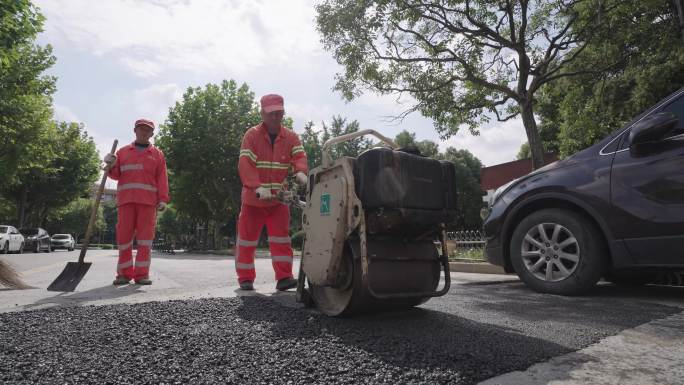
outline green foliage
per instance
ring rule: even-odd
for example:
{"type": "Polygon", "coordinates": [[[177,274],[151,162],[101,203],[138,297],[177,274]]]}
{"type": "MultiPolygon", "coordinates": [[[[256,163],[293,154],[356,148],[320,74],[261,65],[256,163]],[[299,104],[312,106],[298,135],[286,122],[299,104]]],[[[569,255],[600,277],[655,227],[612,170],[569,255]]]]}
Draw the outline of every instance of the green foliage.
{"type": "MultiPolygon", "coordinates": [[[[521,114],[531,148],[535,167],[543,165],[543,150],[534,115],[535,94],[543,85],[578,73],[567,68],[577,57],[571,54],[573,47],[581,51],[593,35],[599,23],[595,18],[619,4],[622,0],[588,0],[583,2],[547,1],[467,1],[463,0],[426,2],[411,0],[384,0],[360,2],[356,0],[325,0],[317,5],[317,25],[325,47],[343,67],[343,72],[337,75],[336,89],[347,99],[352,99],[368,89],[382,94],[409,93],[417,102],[412,109],[433,120],[435,128],[445,137],[455,134],[463,125],[476,134],[479,126],[495,118],[502,122],[521,114]],[[576,4],[582,4],[588,17],[578,18],[576,4]]],[[[596,65],[579,70],[596,70],[596,65]]]]}
{"type": "Polygon", "coordinates": [[[54,91],[55,77],[43,75],[44,71],[53,65],[55,58],[51,55],[51,46],[41,47],[34,44],[37,34],[41,32],[44,18],[38,12],[37,8],[28,0],[0,1],[0,176],[0,189],[5,188],[8,184],[16,182],[17,175],[21,170],[31,169],[50,160],[50,153],[44,150],[44,144],[49,139],[46,130],[50,124],[51,112],[51,96],[54,91]]]}
{"type": "Polygon", "coordinates": [[[13,182],[4,185],[0,192],[15,205],[18,211],[15,219],[23,226],[42,226],[50,214],[64,207],[75,199],[89,194],[98,175],[99,157],[94,143],[80,123],[52,122],[43,130],[44,138],[37,143],[41,146],[32,153],[32,162],[27,162],[18,167],[13,182]]]}
{"type": "Polygon", "coordinates": [[[529,142],[528,144],[527,142],[522,144],[516,157],[517,160],[527,159],[530,158],[530,151],[529,142]]]}
{"type": "MultiPolygon", "coordinates": [[[[322,161],[322,146],[329,139],[359,131],[359,123],[355,120],[347,124],[347,119],[339,116],[333,116],[329,125],[325,122],[321,122],[322,128],[319,132],[313,129],[313,122],[308,122],[304,128],[304,133],[299,137],[307,155],[309,168],[312,169],[320,165],[322,161]]],[[[357,157],[359,154],[373,146],[373,141],[366,137],[359,137],[330,148],[330,152],[332,160],[345,156],[350,157],[357,157]]]]}
{"type": "MultiPolygon", "coordinates": [[[[81,237],[85,236],[85,234],[92,210],[93,199],[83,198],[79,198],[74,200],[65,207],[54,214],[47,224],[47,229],[51,234],[58,233],[66,233],[74,235],[77,242],[81,242],[81,237]]],[[[97,219],[93,230],[93,234],[99,233],[105,230],[107,227],[104,217],[102,204],[98,208],[97,219]]]]}
{"type": "Polygon", "coordinates": [[[209,84],[202,88],[188,88],[181,101],[169,110],[168,118],[162,126],[156,143],[164,151],[168,166],[172,200],[177,211],[201,223],[212,221],[224,222],[231,216],[237,216],[240,205],[241,184],[237,170],[241,141],[246,130],[260,122],[260,115],[252,93],[246,84],[239,86],[232,80],[217,85],[209,84]]]}
{"type": "Polygon", "coordinates": [[[480,160],[467,150],[462,149],[458,150],[450,146],[440,158],[453,162],[455,166],[456,173],[457,213],[454,221],[448,225],[451,230],[469,230],[481,228],[482,222],[480,211],[484,203],[482,199],[483,195],[480,182],[480,173],[482,166],[480,160]]]}
{"type": "MultiPolygon", "coordinates": [[[[610,11],[601,15],[601,27],[570,69],[575,70],[589,66],[608,68],[603,71],[560,80],[544,87],[540,95],[538,112],[541,118],[540,130],[550,134],[543,138],[546,148],[558,149],[563,157],[590,146],[629,121],[662,98],[684,86],[684,46],[679,35],[677,26],[678,22],[672,2],[665,0],[646,0],[637,2],[619,2],[610,11]]],[[[584,6],[579,9],[579,18],[590,19],[594,11],[584,6]]]]}

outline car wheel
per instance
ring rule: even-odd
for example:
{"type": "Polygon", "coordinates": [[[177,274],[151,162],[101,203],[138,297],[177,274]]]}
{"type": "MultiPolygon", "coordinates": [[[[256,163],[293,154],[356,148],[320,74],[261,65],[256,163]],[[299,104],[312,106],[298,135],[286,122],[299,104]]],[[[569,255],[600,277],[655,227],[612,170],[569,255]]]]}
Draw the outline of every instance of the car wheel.
{"type": "Polygon", "coordinates": [[[22,242],[20,245],[20,247],[18,251],[18,254],[22,254],[23,252],[24,247],[24,243],[22,242]]]}
{"type": "Polygon", "coordinates": [[[585,218],[570,211],[558,209],[546,209],[531,214],[522,220],[516,228],[511,238],[510,249],[511,262],[517,274],[529,287],[538,292],[567,295],[579,295],[591,290],[602,276],[605,270],[607,251],[599,235],[599,230],[585,218]]]}
{"type": "Polygon", "coordinates": [[[9,252],[9,242],[6,242],[4,246],[3,252],[4,254],[8,254],[9,252]]]}
{"type": "Polygon", "coordinates": [[[37,253],[39,253],[41,251],[40,248],[40,244],[39,242],[35,244],[34,252],[37,253]]]}

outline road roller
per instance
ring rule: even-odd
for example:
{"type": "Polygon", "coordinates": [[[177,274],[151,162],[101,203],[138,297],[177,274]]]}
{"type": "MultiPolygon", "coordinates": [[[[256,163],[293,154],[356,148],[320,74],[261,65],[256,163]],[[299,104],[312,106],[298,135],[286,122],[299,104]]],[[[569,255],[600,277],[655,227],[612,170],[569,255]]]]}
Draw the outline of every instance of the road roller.
{"type": "Polygon", "coordinates": [[[424,157],[414,148],[398,148],[394,142],[373,130],[364,130],[333,138],[325,142],[322,148],[322,165],[310,171],[306,199],[300,201],[304,237],[296,297],[298,302],[317,307],[322,312],[331,316],[348,316],[363,313],[412,307],[447,293],[450,287],[450,280],[445,225],[454,219],[456,211],[455,168],[453,163],[424,157]],[[380,140],[381,146],[367,150],[356,158],[342,157],[333,161],[330,148],[364,135],[372,135],[380,140]]]}

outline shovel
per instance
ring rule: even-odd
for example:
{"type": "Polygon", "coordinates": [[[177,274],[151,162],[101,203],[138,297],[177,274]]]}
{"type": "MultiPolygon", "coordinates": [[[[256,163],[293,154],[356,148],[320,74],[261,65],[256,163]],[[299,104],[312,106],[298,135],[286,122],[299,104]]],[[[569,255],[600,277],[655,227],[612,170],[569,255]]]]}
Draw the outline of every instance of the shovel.
{"type": "MultiPolygon", "coordinates": [[[[78,262],[68,262],[65,268],[59,276],[48,286],[47,291],[73,292],[81,281],[91,266],[91,262],[84,262],[85,255],[87,251],[93,228],[96,219],[100,201],[105,185],[107,178],[107,172],[104,172],[93,204],[91,213],[85,236],[83,240],[78,262]]],[[[118,140],[114,140],[110,154],[113,155],[117,147],[118,140]]]]}

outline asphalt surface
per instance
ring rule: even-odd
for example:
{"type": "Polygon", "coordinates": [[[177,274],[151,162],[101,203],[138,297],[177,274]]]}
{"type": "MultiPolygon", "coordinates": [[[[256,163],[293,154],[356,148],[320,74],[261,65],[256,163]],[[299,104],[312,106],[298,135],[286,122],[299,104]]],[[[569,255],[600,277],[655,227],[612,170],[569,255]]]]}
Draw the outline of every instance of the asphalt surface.
{"type": "MultiPolygon", "coordinates": [[[[151,302],[97,306],[60,306],[41,310],[0,312],[0,382],[15,384],[93,383],[98,384],[150,383],[249,384],[472,384],[515,370],[524,370],[536,363],[584,348],[625,330],[681,312],[682,289],[678,288],[649,288],[630,290],[605,284],[589,297],[560,297],[533,293],[520,283],[493,280],[482,282],[457,281],[446,296],[434,299],[419,308],[347,319],[330,318],[295,303],[294,293],[234,292],[238,297],[151,302]]],[[[132,286],[112,290],[123,293],[140,289],[132,286]]]]}

